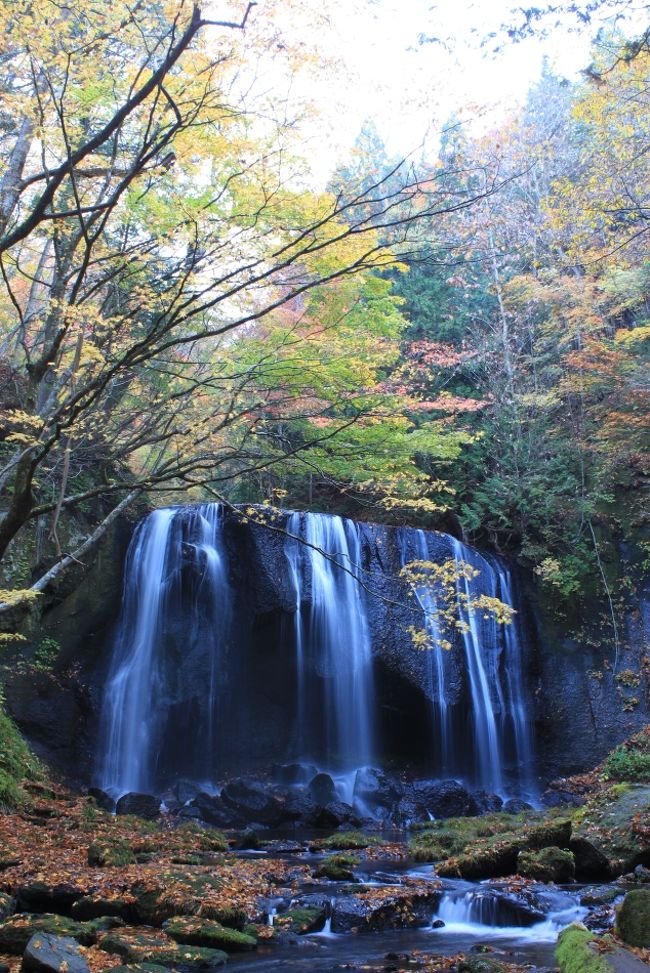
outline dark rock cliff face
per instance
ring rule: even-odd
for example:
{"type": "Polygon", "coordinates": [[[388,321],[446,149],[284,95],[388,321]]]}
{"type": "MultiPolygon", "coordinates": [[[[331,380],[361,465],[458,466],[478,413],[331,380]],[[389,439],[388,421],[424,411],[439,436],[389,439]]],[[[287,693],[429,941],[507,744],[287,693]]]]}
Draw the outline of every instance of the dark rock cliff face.
{"type": "MultiPolygon", "coordinates": [[[[591,767],[625,737],[650,721],[650,595],[646,592],[627,614],[616,673],[612,672],[614,649],[610,639],[568,638],[539,588],[528,578],[521,586],[518,607],[526,640],[526,669],[534,718],[538,775],[544,781],[591,767]]],[[[54,674],[15,675],[7,684],[7,700],[12,715],[40,754],[78,781],[90,781],[93,769],[102,696],[121,597],[123,564],[131,526],[121,522],[106,540],[82,582],[45,615],[41,635],[56,639],[64,647],[54,674]]],[[[280,521],[272,530],[227,516],[224,535],[229,557],[237,623],[237,650],[228,660],[234,672],[255,671],[244,700],[233,694],[228,701],[228,770],[262,766],[292,753],[295,743],[296,668],[292,638],[295,599],[280,521]]],[[[399,576],[401,564],[396,529],[368,525],[364,526],[363,567],[367,581],[368,617],[375,661],[375,703],[382,754],[394,765],[424,766],[430,742],[430,702],[426,652],[414,648],[406,630],[423,616],[408,598],[399,576]]],[[[167,745],[182,748],[182,722],[192,719],[192,694],[201,692],[201,671],[193,672],[190,659],[183,659],[184,694],[178,705],[177,734],[167,745]]],[[[454,648],[445,655],[448,701],[462,717],[466,679],[462,653],[454,648]]],[[[436,534],[436,556],[442,561],[452,556],[448,537],[436,534]]]]}

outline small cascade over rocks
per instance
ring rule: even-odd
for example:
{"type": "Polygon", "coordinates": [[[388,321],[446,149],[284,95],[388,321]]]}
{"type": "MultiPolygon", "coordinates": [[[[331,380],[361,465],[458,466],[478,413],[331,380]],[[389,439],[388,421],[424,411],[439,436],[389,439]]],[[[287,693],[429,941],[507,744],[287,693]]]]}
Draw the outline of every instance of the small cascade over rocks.
{"type": "Polygon", "coordinates": [[[332,774],[339,799],[364,814],[401,804],[400,821],[431,813],[428,787],[405,792],[392,779],[375,798],[367,781],[383,779],[379,771],[367,771],[362,785],[358,768],[378,767],[393,754],[395,694],[407,690],[425,717],[409,739],[425,758],[419,762],[431,779],[453,778],[486,793],[525,796],[531,792],[534,758],[528,700],[525,639],[518,617],[508,626],[462,608],[462,593],[486,594],[514,605],[514,587],[508,568],[500,559],[481,555],[446,534],[363,524],[335,516],[302,512],[275,517],[273,533],[224,510],[218,503],[156,510],[136,527],[126,561],[122,608],[116,631],[104,693],[96,783],[115,798],[128,792],[161,793],[183,779],[210,793],[234,766],[239,773],[290,761],[332,774]],[[425,625],[436,642],[436,590],[424,585],[416,591],[415,607],[408,599],[399,568],[411,561],[442,561],[466,561],[480,573],[474,581],[458,581],[459,611],[464,624],[449,652],[437,646],[423,652],[413,647],[405,622],[425,625]],[[414,678],[410,662],[416,659],[424,678],[414,678]]]}

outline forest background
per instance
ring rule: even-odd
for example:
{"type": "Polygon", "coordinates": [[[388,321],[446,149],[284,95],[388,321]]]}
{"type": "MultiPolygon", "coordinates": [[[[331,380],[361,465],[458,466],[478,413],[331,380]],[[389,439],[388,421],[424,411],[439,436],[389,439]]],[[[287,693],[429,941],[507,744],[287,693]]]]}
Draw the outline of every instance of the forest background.
{"type": "Polygon", "coordinates": [[[314,164],[301,153],[301,119],[255,80],[256,58],[269,56],[299,72],[337,70],[317,48],[318,14],[303,37],[295,28],[296,3],[238,4],[232,22],[189,0],[121,0],[98,6],[12,0],[0,9],[0,95],[0,335],[2,611],[12,634],[18,608],[43,605],[91,555],[118,516],[137,516],[152,505],[212,499],[323,510],[367,519],[445,529],[519,559],[562,604],[596,588],[604,598],[615,630],[617,605],[632,582],[620,565],[621,551],[630,551],[646,571],[650,565],[649,511],[650,187],[650,34],[600,33],[581,81],[567,81],[547,66],[520,109],[479,135],[458,117],[447,119],[435,158],[393,158],[370,121],[324,189],[314,189],[314,164]]]}

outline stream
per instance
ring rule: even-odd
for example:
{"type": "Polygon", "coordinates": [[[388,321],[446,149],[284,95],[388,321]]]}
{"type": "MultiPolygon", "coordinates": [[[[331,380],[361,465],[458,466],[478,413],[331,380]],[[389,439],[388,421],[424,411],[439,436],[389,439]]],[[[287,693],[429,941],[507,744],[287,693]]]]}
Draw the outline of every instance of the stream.
{"type": "MultiPolygon", "coordinates": [[[[543,969],[556,967],[554,954],[558,933],[571,922],[587,920],[590,912],[580,901],[588,887],[581,885],[561,886],[493,880],[478,882],[437,879],[432,865],[382,860],[363,862],[354,871],[358,883],[307,882],[283,898],[281,889],[269,910],[269,923],[277,923],[287,908],[323,901],[328,903],[328,916],[322,930],[302,935],[288,935],[278,943],[260,943],[256,952],[231,956],[229,968],[239,971],[289,971],[323,973],[342,969],[389,970],[417,964],[424,954],[430,957],[487,952],[496,960],[543,969]],[[407,887],[413,883],[439,891],[438,901],[420,927],[381,929],[377,931],[333,932],[338,909],[357,893],[397,886],[407,887]]],[[[295,860],[315,862],[322,856],[306,853],[295,860]]]]}

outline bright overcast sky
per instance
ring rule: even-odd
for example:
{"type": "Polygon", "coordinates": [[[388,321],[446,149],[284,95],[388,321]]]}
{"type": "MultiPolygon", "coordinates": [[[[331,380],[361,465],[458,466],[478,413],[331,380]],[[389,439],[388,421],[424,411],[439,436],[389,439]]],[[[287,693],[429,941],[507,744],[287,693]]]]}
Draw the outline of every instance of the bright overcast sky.
{"type": "MultiPolygon", "coordinates": [[[[316,44],[323,56],[338,58],[338,67],[291,79],[292,96],[303,95],[316,103],[320,112],[320,125],[305,132],[316,160],[323,173],[346,155],[365,118],[373,119],[390,152],[400,155],[415,152],[424,141],[426,155],[435,155],[440,129],[452,112],[460,113],[470,126],[485,127],[522,102],[530,85],[539,77],[543,57],[547,56],[553,68],[564,77],[575,78],[590,61],[590,41],[598,25],[582,34],[557,28],[546,38],[533,38],[514,44],[501,34],[497,53],[480,42],[507,21],[515,0],[285,0],[281,7],[290,36],[305,40],[306,46],[314,41],[312,14],[321,17],[316,44]],[[422,35],[438,39],[422,43],[422,35]]],[[[270,59],[260,72],[265,85],[277,88],[280,99],[290,89],[270,59]]],[[[630,0],[637,12],[630,32],[644,27],[649,5],[639,0],[630,0]]],[[[277,0],[259,0],[253,16],[264,19],[265,5],[277,7],[277,0]]],[[[228,5],[231,11],[242,8],[242,2],[228,5]]],[[[215,7],[225,8],[218,0],[213,0],[215,7]]]]}

